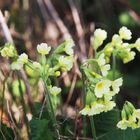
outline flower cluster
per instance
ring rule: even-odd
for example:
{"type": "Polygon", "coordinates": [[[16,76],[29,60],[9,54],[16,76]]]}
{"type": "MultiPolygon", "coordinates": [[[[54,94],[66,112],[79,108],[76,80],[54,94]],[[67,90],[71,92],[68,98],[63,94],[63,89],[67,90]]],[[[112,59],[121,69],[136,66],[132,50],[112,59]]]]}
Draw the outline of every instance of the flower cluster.
{"type": "Polygon", "coordinates": [[[2,57],[6,57],[6,58],[10,57],[14,57],[15,55],[15,50],[13,45],[9,43],[5,44],[5,45],[0,51],[2,57]]]}
{"type": "Polygon", "coordinates": [[[127,129],[129,127],[133,129],[140,128],[140,109],[135,109],[135,108],[130,102],[126,101],[123,107],[121,114],[122,120],[118,122],[117,127],[123,130],[127,129]]]}
{"type": "Polygon", "coordinates": [[[122,59],[123,63],[127,63],[133,60],[134,59],[136,54],[132,49],[135,48],[139,51],[140,51],[140,39],[137,39],[135,43],[133,43],[131,44],[124,41],[129,40],[132,38],[132,34],[130,30],[126,27],[122,27],[122,29],[121,27],[118,34],[114,34],[112,38],[112,41],[110,42],[104,47],[103,52],[104,52],[106,56],[106,60],[110,61],[110,57],[112,54],[122,59]]]}
{"type": "Polygon", "coordinates": [[[73,65],[73,57],[74,53],[73,46],[74,48],[74,43],[72,39],[68,39],[61,44],[51,53],[52,47],[50,46],[46,43],[42,43],[37,45],[37,51],[41,56],[40,55],[40,60],[39,62],[30,60],[27,54],[25,53],[23,53],[19,55],[17,54],[15,49],[13,45],[11,44],[6,44],[0,51],[2,57],[12,58],[11,69],[14,70],[19,70],[23,68],[25,64],[25,66],[32,69],[34,71],[38,73],[39,73],[39,75],[43,80],[43,76],[44,77],[48,78],[50,82],[47,83],[48,87],[49,90],[51,95],[56,96],[61,92],[61,88],[54,86],[51,85],[51,81],[49,78],[53,76],[55,77],[60,76],[62,69],[62,72],[71,70],[71,69],[73,65]],[[47,56],[47,60],[46,58],[47,56]]]}
{"type": "Polygon", "coordinates": [[[83,67],[83,70],[88,80],[87,83],[86,103],[85,107],[79,112],[83,115],[87,115],[89,116],[99,114],[102,112],[106,112],[112,110],[116,105],[114,101],[112,100],[113,96],[114,96],[119,93],[120,89],[121,86],[123,81],[122,78],[119,78],[113,81],[107,78],[108,72],[110,69],[110,64],[107,64],[105,59],[105,55],[106,54],[102,53],[95,59],[89,60],[88,64],[86,65],[86,63],[83,67]],[[93,64],[95,68],[96,69],[92,69],[91,63],[92,64],[93,64]],[[87,68],[87,65],[90,67],[87,68]]]}

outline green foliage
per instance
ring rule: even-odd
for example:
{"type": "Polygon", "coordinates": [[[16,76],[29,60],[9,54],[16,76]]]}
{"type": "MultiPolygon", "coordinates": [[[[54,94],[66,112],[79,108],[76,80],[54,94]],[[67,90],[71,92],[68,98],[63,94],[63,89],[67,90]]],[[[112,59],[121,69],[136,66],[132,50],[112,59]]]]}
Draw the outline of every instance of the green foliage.
{"type": "Polygon", "coordinates": [[[55,140],[53,136],[54,136],[54,131],[49,128],[50,124],[49,126],[49,121],[45,119],[40,120],[36,119],[32,119],[30,122],[30,130],[31,128],[30,136],[30,140],[55,140]]]}
{"type": "Polygon", "coordinates": [[[1,127],[0,130],[1,128],[0,133],[0,140],[4,140],[4,136],[6,139],[7,140],[13,140],[15,136],[14,137],[14,133],[13,130],[5,125],[6,124],[1,123],[1,127]]]}

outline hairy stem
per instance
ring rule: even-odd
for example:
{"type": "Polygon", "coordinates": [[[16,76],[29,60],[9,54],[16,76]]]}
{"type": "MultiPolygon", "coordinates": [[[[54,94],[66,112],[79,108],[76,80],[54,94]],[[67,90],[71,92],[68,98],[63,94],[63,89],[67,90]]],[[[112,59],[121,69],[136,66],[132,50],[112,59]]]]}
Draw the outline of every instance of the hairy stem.
{"type": "Polygon", "coordinates": [[[92,130],[93,140],[97,140],[96,136],[96,132],[95,127],[93,116],[91,116],[90,119],[91,128],[92,130]]]}

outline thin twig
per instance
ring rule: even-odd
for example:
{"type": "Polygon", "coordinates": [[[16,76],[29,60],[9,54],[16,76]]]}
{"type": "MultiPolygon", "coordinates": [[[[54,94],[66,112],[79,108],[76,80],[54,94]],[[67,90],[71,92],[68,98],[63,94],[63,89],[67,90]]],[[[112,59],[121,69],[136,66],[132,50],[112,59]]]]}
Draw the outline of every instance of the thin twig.
{"type": "Polygon", "coordinates": [[[7,25],[4,17],[1,10],[0,11],[0,24],[2,28],[4,34],[7,42],[14,43],[11,35],[9,29],[7,25]]]}
{"type": "Polygon", "coordinates": [[[84,58],[82,59],[85,59],[86,55],[86,45],[84,37],[84,33],[82,25],[80,19],[80,15],[79,17],[78,11],[75,5],[73,0],[68,0],[72,13],[73,18],[75,23],[76,29],[78,36],[79,40],[79,44],[81,52],[84,58]]]}
{"type": "Polygon", "coordinates": [[[44,0],[44,1],[49,12],[56,23],[56,24],[61,32],[63,36],[64,39],[72,38],[72,37],[69,32],[67,28],[59,16],[51,1],[52,0],[44,0]]]}
{"type": "MultiPolygon", "coordinates": [[[[14,41],[13,40],[9,29],[7,25],[4,17],[0,9],[0,23],[4,34],[7,42],[9,42],[13,44],[14,46],[14,41]]],[[[33,113],[34,110],[33,103],[31,96],[31,94],[30,87],[27,81],[27,77],[23,69],[21,69],[20,74],[21,72],[21,76],[23,79],[24,83],[26,87],[26,92],[28,96],[27,95],[28,99],[28,103],[31,111],[33,113]]]]}
{"type": "Polygon", "coordinates": [[[20,137],[20,133],[19,130],[16,125],[13,118],[12,114],[10,110],[9,101],[8,100],[6,101],[7,105],[7,110],[12,123],[13,123],[14,127],[19,135],[20,137]]]}
{"type": "MultiPolygon", "coordinates": [[[[76,139],[76,137],[70,136],[69,137],[67,136],[60,135],[60,137],[64,140],[76,139]]],[[[81,137],[78,137],[79,140],[94,140],[90,138],[81,137]]]]}

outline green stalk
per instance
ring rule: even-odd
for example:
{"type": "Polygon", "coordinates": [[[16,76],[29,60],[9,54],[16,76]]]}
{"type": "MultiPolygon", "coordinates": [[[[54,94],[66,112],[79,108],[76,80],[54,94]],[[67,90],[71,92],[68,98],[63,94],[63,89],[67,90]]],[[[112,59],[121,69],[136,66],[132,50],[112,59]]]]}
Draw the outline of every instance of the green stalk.
{"type": "Polygon", "coordinates": [[[115,52],[113,52],[112,59],[113,72],[112,76],[112,80],[115,80],[115,76],[117,75],[115,75],[116,67],[116,57],[115,52]]]}
{"type": "Polygon", "coordinates": [[[93,140],[97,140],[96,136],[96,132],[95,127],[93,116],[89,117],[90,119],[91,128],[92,130],[93,140]]]}
{"type": "MultiPolygon", "coordinates": [[[[83,104],[85,107],[86,101],[86,93],[85,82],[84,73],[82,71],[82,76],[83,88],[83,92],[84,90],[83,95],[83,104]]],[[[83,116],[83,136],[86,137],[86,116],[83,116]]]]}
{"type": "Polygon", "coordinates": [[[94,58],[98,57],[97,56],[97,50],[98,49],[94,48],[94,58]]]}
{"type": "Polygon", "coordinates": [[[47,83],[45,79],[45,78],[42,77],[44,83],[45,89],[46,95],[47,93],[47,98],[50,110],[51,110],[51,115],[53,124],[55,128],[56,134],[58,139],[60,139],[60,137],[59,132],[57,127],[57,123],[54,110],[53,107],[53,105],[51,99],[50,93],[48,89],[47,83]]]}
{"type": "Polygon", "coordinates": [[[23,91],[20,78],[19,73],[17,73],[18,76],[19,88],[21,98],[21,102],[23,109],[24,115],[24,119],[26,126],[28,137],[28,139],[30,135],[29,130],[29,124],[28,119],[26,115],[27,113],[26,106],[23,95],[23,91]]]}

